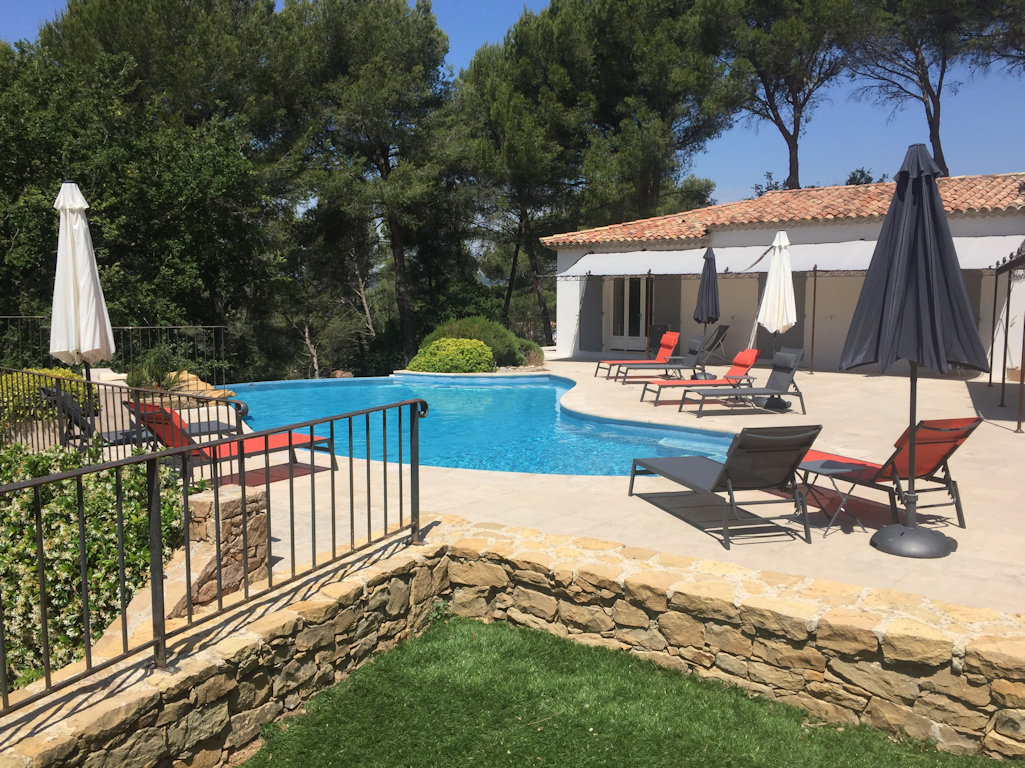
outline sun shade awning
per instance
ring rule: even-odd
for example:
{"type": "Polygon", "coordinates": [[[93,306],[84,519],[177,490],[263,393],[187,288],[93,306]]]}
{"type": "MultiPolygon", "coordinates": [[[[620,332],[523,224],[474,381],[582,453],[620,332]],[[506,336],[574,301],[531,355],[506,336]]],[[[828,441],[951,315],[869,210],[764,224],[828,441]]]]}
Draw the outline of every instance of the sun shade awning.
{"type": "MultiPolygon", "coordinates": [[[[706,247],[681,250],[655,250],[586,254],[557,277],[663,275],[701,275],[706,247]]],[[[820,271],[862,271],[868,268],[876,244],[874,240],[859,240],[832,243],[790,244],[791,267],[794,272],[810,272],[816,265],[820,271]]],[[[1019,247],[1025,239],[1024,235],[1003,235],[999,236],[955,237],[954,242],[961,269],[986,269],[1019,247]]],[[[767,272],[769,244],[752,246],[713,247],[719,274],[767,272]]]]}

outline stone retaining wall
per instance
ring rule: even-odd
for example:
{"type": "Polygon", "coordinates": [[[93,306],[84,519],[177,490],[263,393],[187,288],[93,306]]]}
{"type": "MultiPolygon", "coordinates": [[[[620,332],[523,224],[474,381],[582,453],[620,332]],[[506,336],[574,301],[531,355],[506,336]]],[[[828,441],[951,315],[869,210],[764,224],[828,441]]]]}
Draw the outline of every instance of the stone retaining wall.
{"type": "Polygon", "coordinates": [[[538,628],[590,644],[626,650],[667,666],[741,686],[765,697],[791,703],[829,721],[860,722],[937,741],[941,748],[1015,758],[1025,756],[1025,617],[947,604],[893,591],[871,589],[632,548],[610,542],[564,537],[446,518],[430,532],[429,541],[303,596],[303,601],[263,614],[218,641],[175,659],[176,669],[149,672],[121,693],[85,707],[0,753],[0,766],[220,766],[258,739],[260,725],[296,708],[311,695],[341,679],[370,656],[422,631],[436,598],[448,599],[452,613],[538,628]]]}
{"type": "MultiPolygon", "coordinates": [[[[189,539],[196,551],[193,553],[194,563],[198,563],[198,574],[193,578],[191,599],[194,606],[204,605],[216,600],[218,592],[218,567],[217,556],[219,539],[220,565],[220,588],[222,596],[238,591],[243,582],[243,562],[251,579],[257,579],[265,574],[267,559],[267,506],[266,491],[262,489],[248,489],[245,498],[245,541],[247,548],[243,554],[243,500],[240,488],[227,487],[219,490],[216,496],[211,489],[189,497],[190,524],[189,539]]],[[[172,608],[168,615],[173,618],[186,615],[187,605],[184,594],[175,602],[165,600],[172,608]]]]}

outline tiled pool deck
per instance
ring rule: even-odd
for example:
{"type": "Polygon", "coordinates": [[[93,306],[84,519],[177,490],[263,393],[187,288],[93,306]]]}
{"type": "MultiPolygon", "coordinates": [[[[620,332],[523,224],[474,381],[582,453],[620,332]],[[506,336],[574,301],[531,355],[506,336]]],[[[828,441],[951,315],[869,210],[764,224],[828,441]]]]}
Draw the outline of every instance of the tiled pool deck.
{"type": "MultiPolygon", "coordinates": [[[[925,378],[919,380],[918,418],[946,418],[982,415],[985,421],[951,460],[952,473],[959,484],[968,528],[958,528],[952,507],[924,511],[919,519],[958,540],[958,550],[946,558],[926,560],[896,557],[878,552],[868,544],[874,530],[890,522],[884,495],[858,489],[853,504],[867,531],[844,519],[823,538],[826,517],[812,507],[812,544],[786,536],[740,536],[728,552],[718,540],[638,497],[627,497],[627,477],[549,476],[424,467],[421,471],[421,506],[424,517],[455,514],[472,521],[536,528],[544,532],[608,540],[670,553],[869,587],[892,589],[965,605],[991,608],[1015,614],[1025,613],[1025,434],[1015,434],[1018,387],[1008,384],[1005,407],[999,407],[1000,386],[987,387],[988,376],[925,378]]],[[[641,383],[620,384],[594,377],[594,361],[549,359],[545,367],[550,373],[575,380],[577,384],[562,400],[563,407],[590,415],[735,432],[746,426],[820,424],[824,427],[815,447],[882,463],[908,422],[909,385],[907,377],[849,373],[798,372],[797,380],[807,403],[808,415],[796,410],[783,414],[709,407],[709,415],[698,420],[693,413],[678,413],[673,398],[656,408],[649,402],[639,402],[641,383]]],[[[645,490],[670,491],[679,488],[661,479],[644,478],[645,490]]],[[[926,494],[921,503],[930,503],[941,494],[926,494]]]]}

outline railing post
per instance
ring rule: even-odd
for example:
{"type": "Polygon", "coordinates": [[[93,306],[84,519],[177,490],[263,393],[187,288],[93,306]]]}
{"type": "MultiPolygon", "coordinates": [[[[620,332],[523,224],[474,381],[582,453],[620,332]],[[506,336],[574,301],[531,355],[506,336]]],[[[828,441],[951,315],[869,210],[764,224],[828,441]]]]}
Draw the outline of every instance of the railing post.
{"type": "Polygon", "coordinates": [[[149,534],[151,601],[154,648],[154,663],[157,668],[167,667],[163,572],[160,481],[158,467],[158,460],[154,458],[146,462],[149,534]]]}
{"type": "Polygon", "coordinates": [[[419,429],[420,403],[412,403],[410,407],[410,515],[411,533],[410,540],[412,544],[417,545],[422,544],[422,539],[420,535],[419,516],[419,429]]]}

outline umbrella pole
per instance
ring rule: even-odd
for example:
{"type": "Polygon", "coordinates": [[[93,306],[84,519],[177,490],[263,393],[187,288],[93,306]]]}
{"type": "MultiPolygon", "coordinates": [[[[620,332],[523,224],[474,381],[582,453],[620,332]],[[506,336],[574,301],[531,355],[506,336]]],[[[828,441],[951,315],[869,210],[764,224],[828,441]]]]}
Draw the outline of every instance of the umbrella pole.
{"type": "Polygon", "coordinates": [[[812,307],[811,330],[811,339],[810,343],[811,347],[809,374],[814,374],[815,338],[816,315],[817,293],[817,264],[813,266],[813,290],[812,307]]]}
{"type": "Polygon", "coordinates": [[[89,362],[83,361],[84,370],[86,401],[91,428],[94,435],[97,433],[96,412],[91,375],[91,366],[89,362]]]}
{"type": "Polygon", "coordinates": [[[918,363],[913,361],[910,364],[910,402],[908,456],[908,487],[905,496],[906,513],[905,518],[905,526],[912,527],[916,526],[916,511],[917,495],[915,491],[915,469],[916,457],[917,391],[918,363]]]}

